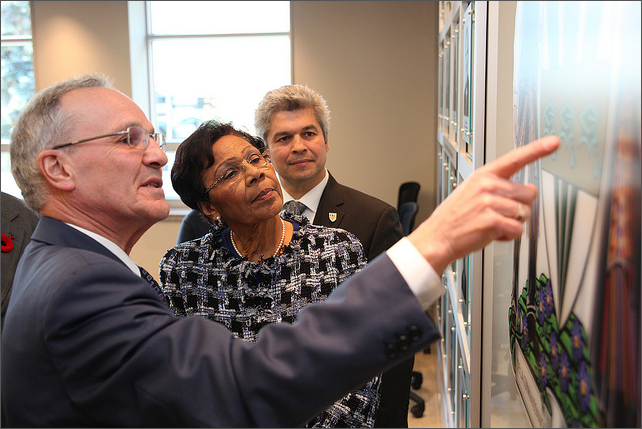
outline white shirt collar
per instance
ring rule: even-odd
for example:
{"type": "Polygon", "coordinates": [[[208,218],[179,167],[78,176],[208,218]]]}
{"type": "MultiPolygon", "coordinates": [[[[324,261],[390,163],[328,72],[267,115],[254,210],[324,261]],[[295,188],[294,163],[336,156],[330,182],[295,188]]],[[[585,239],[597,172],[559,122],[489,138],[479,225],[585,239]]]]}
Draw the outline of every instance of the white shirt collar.
{"type": "Polygon", "coordinates": [[[138,276],[142,276],[138,266],[129,255],[128,255],[117,245],[108,239],[93,232],[73,224],[68,223],[66,224],[87,235],[97,241],[105,247],[121,260],[127,266],[138,276]]]}
{"type": "MultiPolygon", "coordinates": [[[[322,181],[304,195],[298,200],[306,205],[307,209],[303,213],[308,219],[312,223],[316,214],[321,197],[329,179],[329,174],[326,168],[325,171],[325,175],[322,181]]],[[[291,200],[296,200],[282,187],[284,204],[291,200]]]]}

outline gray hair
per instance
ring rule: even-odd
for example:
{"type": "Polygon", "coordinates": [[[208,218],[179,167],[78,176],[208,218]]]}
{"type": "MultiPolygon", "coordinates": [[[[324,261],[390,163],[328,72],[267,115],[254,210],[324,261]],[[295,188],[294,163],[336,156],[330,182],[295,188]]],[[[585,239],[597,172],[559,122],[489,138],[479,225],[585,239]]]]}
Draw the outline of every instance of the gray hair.
{"type": "Polygon", "coordinates": [[[324,98],[316,92],[306,86],[298,85],[286,85],[268,92],[259,104],[255,112],[255,127],[257,134],[267,142],[267,136],[270,130],[270,123],[272,116],[281,111],[291,111],[303,109],[312,109],[317,120],[321,128],[325,140],[327,141],[330,124],[330,111],[324,98]]]}
{"type": "Polygon", "coordinates": [[[21,113],[11,134],[10,156],[11,160],[11,170],[14,178],[21,191],[26,204],[33,209],[39,211],[45,202],[47,195],[45,180],[39,170],[37,162],[38,155],[45,150],[64,143],[71,117],[61,107],[60,99],[65,94],[76,89],[98,87],[113,88],[112,84],[106,76],[98,74],[87,74],[77,77],[71,78],[48,87],[34,95],[21,113]]]}

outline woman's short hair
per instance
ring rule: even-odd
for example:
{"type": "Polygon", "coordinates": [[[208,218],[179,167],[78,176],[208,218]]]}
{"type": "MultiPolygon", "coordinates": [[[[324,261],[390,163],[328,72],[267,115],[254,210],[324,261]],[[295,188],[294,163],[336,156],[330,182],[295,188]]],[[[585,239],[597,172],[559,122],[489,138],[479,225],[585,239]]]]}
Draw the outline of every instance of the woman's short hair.
{"type": "Polygon", "coordinates": [[[257,134],[266,141],[270,130],[270,122],[272,117],[277,113],[283,111],[293,111],[303,109],[311,109],[313,112],[320,126],[325,140],[327,142],[330,124],[330,111],[324,98],[316,92],[306,86],[298,85],[286,85],[268,92],[259,104],[255,112],[255,127],[257,134]]]}
{"type": "Polygon", "coordinates": [[[209,197],[205,192],[205,186],[203,182],[204,172],[215,163],[212,147],[218,140],[227,135],[233,135],[244,139],[254,146],[259,149],[265,148],[265,144],[261,138],[252,135],[235,127],[231,123],[227,123],[216,120],[211,120],[202,123],[187,139],[180,144],[176,152],[175,160],[171,172],[171,179],[173,187],[183,202],[189,207],[202,213],[197,203],[208,201],[209,197]]]}

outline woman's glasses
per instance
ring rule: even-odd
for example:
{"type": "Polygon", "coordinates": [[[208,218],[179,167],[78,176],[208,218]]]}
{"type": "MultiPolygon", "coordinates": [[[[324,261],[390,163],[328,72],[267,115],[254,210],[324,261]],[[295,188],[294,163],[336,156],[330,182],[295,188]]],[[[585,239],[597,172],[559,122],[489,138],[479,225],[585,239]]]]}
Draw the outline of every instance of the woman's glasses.
{"type": "Polygon", "coordinates": [[[244,164],[260,169],[266,168],[270,163],[270,158],[265,149],[264,151],[251,154],[250,156],[239,163],[232,163],[219,167],[220,172],[217,176],[217,179],[205,190],[205,194],[209,193],[211,189],[217,186],[228,186],[235,183],[245,176],[246,170],[247,167],[244,164]]]}

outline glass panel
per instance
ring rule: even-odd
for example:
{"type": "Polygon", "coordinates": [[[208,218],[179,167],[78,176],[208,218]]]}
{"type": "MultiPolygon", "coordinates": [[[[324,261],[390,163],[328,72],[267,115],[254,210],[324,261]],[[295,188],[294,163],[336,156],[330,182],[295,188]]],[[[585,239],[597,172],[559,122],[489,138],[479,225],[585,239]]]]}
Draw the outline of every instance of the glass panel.
{"type": "MultiPolygon", "coordinates": [[[[451,159],[451,162],[449,162],[448,181],[449,186],[448,187],[448,195],[456,189],[457,183],[457,174],[456,169],[451,159]]],[[[456,284],[452,285],[454,290],[456,288],[457,280],[457,267],[461,260],[454,260],[451,265],[454,275],[454,283],[456,284]]]]}
{"type": "Polygon", "coordinates": [[[234,122],[236,126],[244,127],[254,134],[254,110],[267,91],[290,83],[290,36],[259,36],[255,37],[235,37],[196,39],[187,43],[183,40],[157,40],[152,43],[154,80],[154,91],[156,106],[154,119],[169,142],[178,143],[191,134],[203,121],[215,118],[234,122]],[[176,79],[183,74],[186,79],[176,79]]]}
{"type": "Polygon", "coordinates": [[[475,45],[474,2],[471,2],[465,13],[465,27],[466,31],[465,38],[465,43],[468,43],[468,49],[464,48],[464,63],[467,68],[466,73],[469,73],[467,84],[464,90],[464,105],[469,108],[464,107],[464,115],[467,115],[467,120],[464,126],[464,132],[467,137],[465,151],[472,158],[472,144],[474,104],[474,77],[475,73],[474,66],[474,62],[475,54],[474,49],[475,45]]]}
{"type": "Polygon", "coordinates": [[[290,32],[289,1],[154,1],[150,1],[152,35],[159,35],[185,34],[189,35],[202,34],[226,34],[290,32]]]}
{"type": "Polygon", "coordinates": [[[458,343],[456,329],[456,324],[454,314],[451,309],[449,312],[449,326],[450,342],[448,350],[449,358],[448,362],[449,378],[449,386],[448,391],[451,403],[451,408],[453,416],[456,411],[456,398],[458,395],[456,385],[456,371],[458,355],[458,343]]]}
{"type": "Polygon", "coordinates": [[[0,53],[2,60],[1,97],[1,140],[2,144],[1,175],[1,187],[3,192],[22,198],[21,193],[11,174],[9,148],[11,132],[20,113],[35,91],[35,81],[33,67],[33,48],[31,40],[31,14],[29,1],[1,1],[1,22],[2,44],[0,53]]]}
{"type": "Polygon", "coordinates": [[[442,178],[441,181],[441,186],[440,197],[442,202],[448,195],[449,191],[449,163],[448,157],[444,153],[442,162],[441,173],[442,178]]]}
{"type": "Polygon", "coordinates": [[[470,287],[472,274],[471,269],[471,256],[468,255],[463,258],[461,266],[460,289],[460,307],[464,323],[466,328],[466,332],[468,333],[470,326],[470,316],[471,292],[470,287]]]}
{"type": "Polygon", "coordinates": [[[0,177],[1,191],[10,194],[18,198],[22,199],[21,191],[16,184],[10,170],[10,156],[9,152],[4,152],[4,150],[1,154],[1,169],[0,177]]]}
{"type": "Polygon", "coordinates": [[[444,72],[443,74],[444,52],[443,47],[440,43],[440,50],[438,58],[438,83],[439,81],[438,90],[438,130],[443,132],[443,80],[444,72]]]}
{"type": "Polygon", "coordinates": [[[473,76],[474,78],[473,69],[473,19],[472,10],[473,6],[471,3],[468,7],[462,19],[463,27],[463,97],[461,129],[462,138],[466,143],[465,151],[469,154],[472,150],[470,133],[472,125],[473,76]]]}
{"type": "Polygon", "coordinates": [[[31,37],[31,22],[29,1],[1,1],[1,29],[2,37],[9,36],[31,37]]]}
{"type": "Polygon", "coordinates": [[[11,131],[18,116],[28,101],[33,96],[35,89],[35,83],[33,69],[33,51],[31,42],[11,42],[7,43],[3,42],[1,49],[2,65],[2,99],[1,112],[2,143],[8,143],[11,131]]]}
{"type": "Polygon", "coordinates": [[[468,413],[468,405],[470,400],[468,390],[468,380],[466,372],[464,370],[461,357],[459,357],[458,378],[458,397],[457,420],[457,427],[463,427],[465,428],[470,427],[470,423],[468,413]]]}
{"type": "Polygon", "coordinates": [[[451,128],[450,129],[450,135],[451,143],[456,147],[458,147],[457,143],[459,134],[457,131],[458,124],[459,88],[459,24],[458,22],[454,24],[454,30],[452,36],[452,44],[453,68],[453,96],[450,117],[451,128]]]}
{"type": "Polygon", "coordinates": [[[451,76],[450,78],[451,68],[450,30],[444,40],[445,45],[444,56],[444,95],[443,93],[444,101],[444,128],[443,130],[445,138],[449,138],[450,100],[451,92],[450,88],[451,76]]]}

